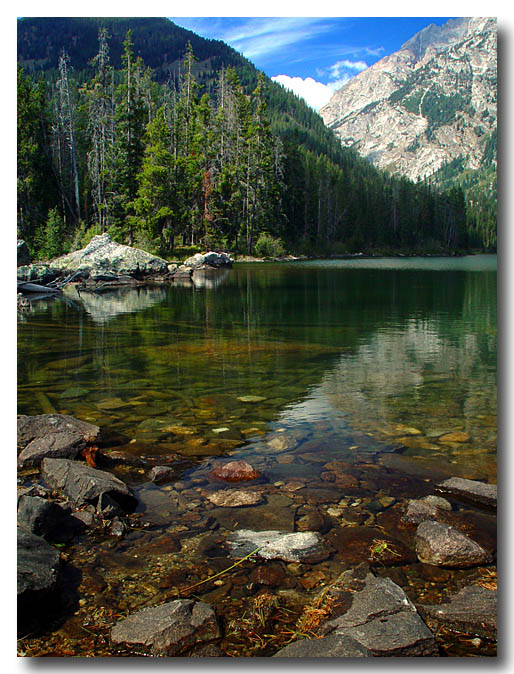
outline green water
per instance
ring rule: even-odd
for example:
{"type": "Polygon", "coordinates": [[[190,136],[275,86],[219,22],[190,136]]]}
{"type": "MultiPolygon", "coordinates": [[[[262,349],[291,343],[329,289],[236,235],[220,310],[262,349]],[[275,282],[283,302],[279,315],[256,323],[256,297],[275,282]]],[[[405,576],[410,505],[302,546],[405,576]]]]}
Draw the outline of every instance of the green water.
{"type": "MultiPolygon", "coordinates": [[[[148,287],[102,294],[67,292],[61,297],[34,302],[30,310],[18,315],[18,413],[33,414],[55,411],[99,424],[105,432],[105,451],[116,451],[151,462],[175,465],[178,483],[156,486],[149,483],[146,469],[120,468],[119,473],[135,490],[140,500],[139,515],[149,520],[151,529],[129,532],[119,545],[84,538],[69,554],[83,573],[81,591],[97,597],[80,610],[91,634],[91,613],[100,615],[95,626],[99,634],[122,612],[168,600],[181,572],[189,585],[218,570],[215,554],[208,556],[209,545],[221,545],[228,532],[237,528],[304,530],[320,522],[335,551],[325,563],[304,569],[303,588],[336,578],[343,564],[357,563],[341,533],[350,529],[367,544],[388,529],[387,514],[410,499],[431,491],[435,482],[451,475],[496,482],[496,369],[497,365],[496,256],[477,256],[462,258],[340,260],[238,265],[194,285],[148,287]],[[264,505],[245,508],[216,508],[207,497],[223,487],[208,477],[213,465],[230,457],[248,461],[264,475],[254,488],[266,499],[264,505]],[[101,593],[89,584],[100,573],[108,585],[101,593]],[[163,584],[163,569],[175,580],[163,584]]],[[[255,588],[241,567],[225,587],[206,586],[196,591],[228,620],[242,611],[255,588]]],[[[74,654],[107,653],[75,626],[76,616],[51,638],[32,644],[35,654],[58,654],[62,638],[74,654]]],[[[434,601],[451,587],[460,587],[462,571],[440,583],[406,572],[399,581],[413,599],[434,601]]],[[[244,640],[225,645],[228,654],[259,655],[260,650],[245,650],[244,640]]],[[[283,595],[292,616],[302,595],[283,595]]],[[[298,582],[284,566],[286,588],[298,582]]],[[[412,537],[403,541],[412,548],[412,537]]]]}
{"type": "Polygon", "coordinates": [[[494,476],[496,392],[496,258],[490,255],[465,258],[348,260],[237,266],[221,278],[217,287],[157,287],[98,295],[82,293],[35,304],[19,323],[18,377],[20,413],[35,414],[53,409],[104,425],[129,440],[146,443],[150,452],[166,451],[188,440],[188,456],[215,454],[229,441],[248,439],[248,429],[270,430],[278,425],[307,434],[324,423],[326,438],[318,428],[317,439],[329,441],[342,434],[362,431],[396,439],[406,437],[397,424],[419,429],[423,437],[408,441],[419,454],[442,453],[446,459],[472,464],[483,478],[494,476]],[[436,448],[433,440],[439,433],[462,431],[471,436],[468,442],[436,448]],[[195,454],[194,446],[201,441],[213,446],[195,454]],[[253,395],[263,399],[251,404],[238,399],[253,395]],[[175,433],[157,428],[177,427],[175,433]]]}

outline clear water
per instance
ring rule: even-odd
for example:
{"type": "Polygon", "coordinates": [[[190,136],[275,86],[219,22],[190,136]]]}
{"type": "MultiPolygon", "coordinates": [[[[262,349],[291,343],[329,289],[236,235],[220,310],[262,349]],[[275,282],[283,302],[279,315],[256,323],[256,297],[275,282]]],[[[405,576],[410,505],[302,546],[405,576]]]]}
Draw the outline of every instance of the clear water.
{"type": "MultiPolygon", "coordinates": [[[[99,566],[108,577],[112,555],[119,555],[104,600],[114,611],[130,610],[141,603],[141,576],[158,575],[169,536],[181,539],[181,555],[202,564],[207,556],[190,542],[215,531],[220,540],[234,527],[298,529],[298,517],[312,504],[325,514],[332,507],[328,537],[346,526],[377,526],[377,498],[405,499],[429,490],[435,481],[453,475],[496,482],[496,371],[497,365],[496,256],[457,258],[412,258],[332,260],[270,264],[241,264],[191,285],[156,286],[100,294],[78,293],[70,287],[62,297],[36,302],[18,320],[18,413],[33,414],[55,411],[96,423],[106,430],[106,443],[113,449],[157,463],[174,463],[188,505],[169,497],[178,494],[174,487],[150,485],[145,470],[127,470],[119,474],[136,489],[141,501],[140,512],[154,525],[151,531],[126,536],[124,551],[137,543],[145,567],[132,595],[125,578],[134,576],[134,566],[124,566],[122,551],[98,553],[93,561],[87,545],[74,551],[83,568],[99,566]],[[228,457],[247,460],[264,475],[257,487],[266,497],[267,508],[216,509],[204,496],[225,486],[209,481],[211,467],[228,457]],[[344,498],[354,499],[351,519],[346,518],[344,498]]],[[[161,602],[170,596],[145,576],[149,601],[161,602]]],[[[337,550],[323,568],[326,578],[339,571],[343,553],[337,550]]],[[[227,601],[243,601],[234,591],[229,598],[209,599],[230,616],[227,601]]],[[[91,646],[78,639],[74,653],[85,653],[91,646]]],[[[172,555],[165,558],[172,566],[180,563],[172,555]]]]}

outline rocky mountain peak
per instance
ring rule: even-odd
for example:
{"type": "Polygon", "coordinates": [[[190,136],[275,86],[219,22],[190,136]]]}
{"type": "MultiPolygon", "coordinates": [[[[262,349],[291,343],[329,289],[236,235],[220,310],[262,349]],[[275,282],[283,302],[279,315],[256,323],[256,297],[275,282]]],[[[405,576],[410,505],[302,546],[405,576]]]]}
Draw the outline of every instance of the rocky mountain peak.
{"type": "Polygon", "coordinates": [[[377,166],[413,179],[424,178],[455,158],[462,158],[467,168],[479,168],[487,150],[488,143],[496,129],[496,19],[476,17],[452,19],[441,26],[429,25],[402,45],[400,50],[382,59],[356,76],[334,94],[329,103],[319,111],[326,124],[335,131],[343,145],[353,147],[377,166]]]}

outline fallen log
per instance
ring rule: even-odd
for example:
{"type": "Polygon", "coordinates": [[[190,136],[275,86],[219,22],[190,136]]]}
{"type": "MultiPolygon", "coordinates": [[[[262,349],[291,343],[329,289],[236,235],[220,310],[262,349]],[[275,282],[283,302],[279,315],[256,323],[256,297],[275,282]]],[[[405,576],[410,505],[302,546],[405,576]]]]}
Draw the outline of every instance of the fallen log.
{"type": "Polygon", "coordinates": [[[17,281],[17,291],[23,293],[46,293],[59,294],[61,291],[57,288],[53,288],[42,285],[29,282],[17,281]]]}

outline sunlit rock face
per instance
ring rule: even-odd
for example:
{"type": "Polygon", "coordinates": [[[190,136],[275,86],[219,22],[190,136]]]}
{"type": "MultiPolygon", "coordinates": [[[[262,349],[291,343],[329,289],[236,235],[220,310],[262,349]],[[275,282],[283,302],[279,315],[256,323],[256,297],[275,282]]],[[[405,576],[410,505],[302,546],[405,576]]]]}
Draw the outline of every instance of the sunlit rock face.
{"type": "Polygon", "coordinates": [[[496,20],[491,18],[458,18],[438,27],[431,24],[405,43],[399,51],[384,58],[352,79],[334,94],[329,103],[319,111],[326,125],[332,128],[344,146],[352,147],[377,167],[402,174],[413,180],[431,175],[445,163],[463,157],[465,168],[479,169],[487,151],[487,143],[497,125],[497,73],[496,20]]]}

